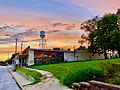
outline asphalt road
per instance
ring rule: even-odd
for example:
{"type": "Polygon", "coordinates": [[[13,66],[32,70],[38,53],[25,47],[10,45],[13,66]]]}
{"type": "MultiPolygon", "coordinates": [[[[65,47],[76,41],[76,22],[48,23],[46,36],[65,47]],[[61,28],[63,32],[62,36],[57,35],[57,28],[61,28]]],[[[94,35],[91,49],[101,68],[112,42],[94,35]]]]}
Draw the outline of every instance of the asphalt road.
{"type": "Polygon", "coordinates": [[[6,66],[0,66],[0,90],[21,90],[12,76],[6,66]]]}

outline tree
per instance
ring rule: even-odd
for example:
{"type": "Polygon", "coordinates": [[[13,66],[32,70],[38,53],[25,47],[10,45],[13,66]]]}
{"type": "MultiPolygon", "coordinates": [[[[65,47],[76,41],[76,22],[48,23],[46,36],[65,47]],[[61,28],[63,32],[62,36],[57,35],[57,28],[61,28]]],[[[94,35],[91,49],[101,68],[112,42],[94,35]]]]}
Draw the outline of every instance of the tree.
{"type": "Polygon", "coordinates": [[[110,33],[115,30],[118,30],[117,17],[117,15],[113,14],[107,14],[105,15],[99,20],[97,24],[97,28],[95,32],[96,33],[95,37],[96,35],[96,42],[98,46],[101,50],[103,50],[105,58],[107,58],[107,52],[106,51],[110,49],[112,49],[111,45],[112,47],[111,39],[109,37],[110,33]]]}
{"type": "Polygon", "coordinates": [[[89,51],[93,52],[91,53],[97,53],[95,52],[99,53],[103,52],[106,59],[107,57],[107,53],[106,51],[114,48],[115,50],[116,48],[115,49],[114,45],[111,40],[110,35],[114,30],[118,30],[117,17],[117,15],[113,14],[105,14],[104,16],[100,18],[96,17],[92,19],[87,21],[87,23],[86,21],[84,25],[85,31],[89,32],[88,33],[88,39],[87,39],[89,42],[89,48],[88,46],[89,51]]]}
{"type": "Polygon", "coordinates": [[[88,41],[89,46],[88,49],[89,51],[93,53],[93,54],[97,52],[97,47],[96,38],[96,34],[97,24],[100,19],[97,15],[95,18],[88,20],[83,23],[82,24],[82,29],[86,30],[84,31],[87,32],[86,37],[85,34],[81,36],[81,38],[87,41],[88,41]]]}
{"type": "Polygon", "coordinates": [[[119,30],[115,30],[111,32],[109,36],[109,37],[111,41],[110,41],[112,44],[112,48],[111,49],[113,50],[117,50],[120,58],[120,31],[119,30]]]}
{"type": "Polygon", "coordinates": [[[59,48],[53,48],[53,50],[62,50],[59,48]]]}
{"type": "Polygon", "coordinates": [[[86,50],[86,47],[84,46],[80,46],[80,47],[75,50],[86,50]]]}
{"type": "Polygon", "coordinates": [[[71,51],[70,47],[69,49],[68,47],[67,51],[71,51]]]}
{"type": "Polygon", "coordinates": [[[14,54],[13,53],[9,61],[7,62],[10,64],[12,64],[13,60],[15,57],[15,56],[19,54],[18,52],[16,55],[14,54]]]}

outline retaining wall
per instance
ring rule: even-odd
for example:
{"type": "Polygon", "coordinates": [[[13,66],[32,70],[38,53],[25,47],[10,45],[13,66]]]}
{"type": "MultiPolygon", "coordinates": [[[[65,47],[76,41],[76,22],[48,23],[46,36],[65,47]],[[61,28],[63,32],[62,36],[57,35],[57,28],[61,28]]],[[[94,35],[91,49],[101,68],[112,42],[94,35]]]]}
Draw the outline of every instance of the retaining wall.
{"type": "Polygon", "coordinates": [[[93,81],[85,82],[73,83],[72,88],[75,90],[120,90],[120,86],[118,85],[114,85],[110,84],[97,81],[91,80],[93,81]]]}

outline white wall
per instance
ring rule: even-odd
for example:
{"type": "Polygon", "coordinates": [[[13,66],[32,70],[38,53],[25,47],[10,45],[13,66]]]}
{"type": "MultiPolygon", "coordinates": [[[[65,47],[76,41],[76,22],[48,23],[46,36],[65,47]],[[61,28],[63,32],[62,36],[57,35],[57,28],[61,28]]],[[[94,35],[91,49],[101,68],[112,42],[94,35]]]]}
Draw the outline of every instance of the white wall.
{"type": "Polygon", "coordinates": [[[91,55],[91,60],[98,59],[104,59],[104,54],[99,54],[97,53],[93,55],[91,53],[90,57],[91,55]]]}
{"type": "Polygon", "coordinates": [[[14,60],[14,64],[20,65],[19,64],[19,56],[17,56],[19,55],[15,56],[14,60]]]}
{"type": "Polygon", "coordinates": [[[31,65],[35,64],[34,63],[34,51],[29,49],[28,56],[28,66],[31,65]]]}
{"type": "Polygon", "coordinates": [[[74,57],[74,53],[66,52],[64,54],[64,61],[77,61],[77,59],[78,58],[74,57]]]}
{"type": "Polygon", "coordinates": [[[79,61],[83,61],[84,60],[104,59],[104,55],[103,54],[100,54],[100,55],[99,54],[94,54],[94,55],[92,53],[88,53],[88,51],[87,50],[81,50],[76,52],[76,51],[74,56],[74,52],[71,52],[69,51],[64,53],[64,59],[65,61],[78,61],[79,60],[79,61]],[[75,57],[74,57],[75,56],[75,57]]]}

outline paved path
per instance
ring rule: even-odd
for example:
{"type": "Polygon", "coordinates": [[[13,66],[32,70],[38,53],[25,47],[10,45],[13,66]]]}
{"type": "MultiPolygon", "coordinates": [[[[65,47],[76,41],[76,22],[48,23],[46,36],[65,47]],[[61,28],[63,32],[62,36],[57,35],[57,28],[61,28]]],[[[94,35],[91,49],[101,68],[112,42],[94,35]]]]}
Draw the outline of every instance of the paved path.
{"type": "Polygon", "coordinates": [[[71,89],[61,84],[60,83],[58,79],[53,76],[53,74],[47,71],[40,70],[34,69],[30,69],[33,70],[37,71],[41,73],[43,77],[42,78],[42,82],[39,83],[34,85],[28,85],[24,88],[26,88],[26,90],[34,90],[32,89],[39,90],[74,90],[72,89],[71,89]]]}
{"type": "Polygon", "coordinates": [[[64,86],[61,84],[60,83],[58,79],[53,76],[54,75],[49,72],[41,70],[32,69],[30,70],[34,70],[40,72],[42,75],[42,81],[39,83],[33,85],[29,85],[27,84],[33,83],[28,80],[23,76],[17,72],[13,72],[11,71],[12,74],[20,85],[23,90],[74,90],[69,88],[65,86],[64,86]]]}
{"type": "Polygon", "coordinates": [[[6,66],[0,66],[0,90],[21,90],[18,86],[16,82],[13,78],[8,69],[6,66]]]}
{"type": "MultiPolygon", "coordinates": [[[[22,75],[16,71],[17,72],[14,72],[10,70],[11,73],[16,80],[18,84],[19,84],[22,89],[22,90],[26,90],[25,88],[25,84],[26,85],[33,83],[27,79],[22,75]]],[[[34,90],[35,90],[35,89],[34,88],[34,90]]]]}

